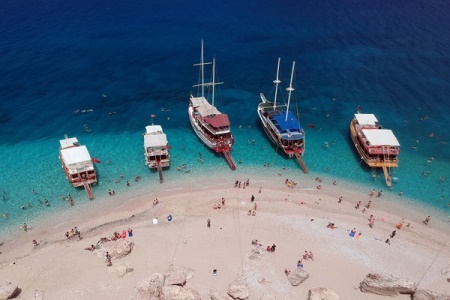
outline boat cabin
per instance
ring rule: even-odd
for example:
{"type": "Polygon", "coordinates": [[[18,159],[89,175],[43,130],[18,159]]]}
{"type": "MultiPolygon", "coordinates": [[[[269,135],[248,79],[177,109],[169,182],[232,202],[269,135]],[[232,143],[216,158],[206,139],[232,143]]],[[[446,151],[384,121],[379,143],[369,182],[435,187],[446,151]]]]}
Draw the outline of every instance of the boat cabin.
{"type": "Polygon", "coordinates": [[[97,177],[93,162],[91,157],[86,146],[80,144],[76,138],[67,138],[60,141],[60,159],[68,180],[76,187],[83,186],[85,182],[89,184],[95,184],[97,181],[97,177]]]}
{"type": "Polygon", "coordinates": [[[163,167],[169,167],[170,163],[170,156],[168,151],[169,147],[167,137],[165,133],[164,134],[161,125],[151,125],[146,127],[146,132],[144,135],[144,145],[146,160],[146,164],[151,168],[156,168],[159,164],[163,167]]]}

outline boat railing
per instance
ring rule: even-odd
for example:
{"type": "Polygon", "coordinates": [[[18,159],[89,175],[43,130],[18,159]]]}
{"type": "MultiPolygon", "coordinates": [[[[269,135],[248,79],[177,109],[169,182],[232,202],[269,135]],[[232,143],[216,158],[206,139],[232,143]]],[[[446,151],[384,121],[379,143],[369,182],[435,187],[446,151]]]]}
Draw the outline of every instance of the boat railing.
{"type": "Polygon", "coordinates": [[[230,131],[229,127],[223,127],[225,128],[221,130],[217,130],[214,126],[213,128],[209,123],[202,121],[201,123],[203,127],[204,127],[213,134],[215,135],[220,134],[229,133],[230,131]]]}

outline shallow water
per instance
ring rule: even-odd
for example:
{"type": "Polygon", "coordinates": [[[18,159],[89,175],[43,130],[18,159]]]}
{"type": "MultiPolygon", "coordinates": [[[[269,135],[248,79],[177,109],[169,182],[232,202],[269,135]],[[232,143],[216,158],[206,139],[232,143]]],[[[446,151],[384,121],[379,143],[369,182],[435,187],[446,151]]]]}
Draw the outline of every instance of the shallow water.
{"type": "Polygon", "coordinates": [[[49,213],[67,210],[69,205],[60,199],[61,195],[73,194],[79,213],[90,206],[84,191],[72,188],[66,180],[58,159],[59,140],[66,134],[77,137],[101,163],[97,165],[100,184],[93,189],[97,201],[114,201],[106,195],[109,188],[124,194],[127,189],[125,182],[141,175],[140,187],[150,194],[158,183],[157,174],[148,170],[144,164],[142,133],[152,114],[157,114],[156,122],[162,125],[172,146],[172,167],[164,172],[166,182],[197,176],[201,180],[209,176],[235,177],[223,159],[205,148],[192,131],[187,116],[188,97],[198,79],[198,70],[192,66],[199,61],[200,39],[205,39],[205,58],[216,57],[219,80],[224,82],[218,92],[217,102],[220,110],[229,114],[236,143],[232,154],[240,169],[271,175],[263,165],[267,162],[275,168],[287,168],[294,179],[316,176],[349,180],[364,189],[381,189],[393,195],[403,191],[404,195],[449,214],[450,153],[447,148],[450,102],[447,98],[450,93],[450,41],[448,31],[450,5],[440,1],[386,3],[380,0],[357,5],[352,1],[289,1],[281,5],[256,1],[215,3],[209,1],[156,3],[141,1],[126,4],[118,1],[35,3],[6,0],[0,20],[1,50],[0,63],[4,75],[0,79],[0,148],[1,158],[0,189],[7,193],[1,209],[10,217],[2,222],[0,231],[10,233],[26,220],[51,217],[49,213]],[[272,92],[278,56],[282,58],[281,73],[282,87],[287,85],[292,60],[296,60],[295,95],[292,110],[300,113],[300,120],[306,131],[306,151],[304,160],[312,173],[305,175],[294,160],[284,157],[270,142],[259,125],[256,111],[260,91],[268,95],[272,92]],[[349,136],[349,123],[358,104],[364,113],[374,113],[385,127],[393,130],[402,146],[400,167],[392,172],[398,179],[392,191],[360,161],[349,136]],[[50,208],[39,204],[37,198],[50,200],[50,208]],[[175,167],[187,163],[188,174],[175,167]],[[20,205],[29,203],[33,206],[21,211],[20,205]],[[200,151],[205,161],[202,165],[198,159],[200,151]],[[314,123],[315,130],[306,126],[314,123]],[[85,123],[91,131],[85,131],[85,123]]]}

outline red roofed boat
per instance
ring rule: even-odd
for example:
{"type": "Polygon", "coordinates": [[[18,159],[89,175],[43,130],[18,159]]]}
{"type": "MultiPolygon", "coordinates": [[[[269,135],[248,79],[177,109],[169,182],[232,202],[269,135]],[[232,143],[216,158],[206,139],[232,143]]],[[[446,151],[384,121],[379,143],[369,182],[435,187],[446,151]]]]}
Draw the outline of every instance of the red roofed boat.
{"type": "Polygon", "coordinates": [[[400,144],[391,130],[382,128],[374,114],[364,114],[356,113],[354,118],[350,124],[350,129],[351,137],[358,152],[366,163],[368,165],[373,168],[381,167],[384,173],[387,186],[392,187],[391,173],[387,168],[398,167],[400,147],[400,144]]]}
{"type": "Polygon", "coordinates": [[[229,119],[227,115],[220,112],[214,105],[215,85],[222,84],[215,82],[215,61],[213,58],[212,67],[212,82],[208,83],[204,83],[204,65],[212,63],[203,61],[203,42],[202,40],[201,47],[201,62],[195,66],[200,66],[201,74],[201,83],[193,87],[201,87],[201,95],[195,98],[191,93],[188,110],[189,119],[193,129],[202,142],[217,153],[223,154],[227,160],[232,170],[236,169],[236,167],[230,153],[234,143],[234,139],[231,133],[229,119]],[[212,103],[209,103],[205,96],[204,89],[205,85],[212,88],[212,103]]]}

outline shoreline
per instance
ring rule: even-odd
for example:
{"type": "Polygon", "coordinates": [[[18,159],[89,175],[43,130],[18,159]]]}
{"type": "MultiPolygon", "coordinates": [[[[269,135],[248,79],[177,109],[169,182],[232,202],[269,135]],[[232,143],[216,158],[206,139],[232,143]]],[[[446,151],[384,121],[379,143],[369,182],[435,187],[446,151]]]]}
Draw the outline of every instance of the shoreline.
{"type": "MultiPolygon", "coordinates": [[[[164,273],[171,263],[180,264],[194,269],[198,274],[192,280],[204,298],[211,287],[223,291],[237,274],[243,275],[254,297],[262,290],[256,274],[265,274],[271,281],[271,294],[285,294],[302,299],[306,296],[303,284],[299,287],[291,287],[285,283],[284,268],[291,267],[305,249],[315,252],[315,263],[308,263],[307,270],[313,274],[320,273],[320,279],[313,276],[304,286],[327,284],[344,299],[358,299],[362,293],[350,287],[344,278],[336,279],[337,271],[349,267],[355,270],[350,279],[352,286],[356,286],[368,272],[392,273],[400,277],[410,273],[415,281],[424,274],[420,284],[443,292],[443,279],[436,281],[436,275],[429,277],[427,268],[432,267],[433,274],[450,259],[449,246],[444,244],[449,226],[433,217],[428,226],[422,224],[423,214],[405,207],[399,216],[396,205],[388,207],[391,213],[384,211],[390,199],[373,199],[371,208],[365,214],[353,208],[356,202],[350,199],[361,197],[363,206],[370,196],[322,182],[322,189],[318,190],[303,180],[293,190],[284,184],[285,177],[277,176],[277,180],[254,176],[246,189],[233,187],[235,181],[225,182],[218,181],[203,185],[185,182],[183,186],[169,186],[160,191],[119,202],[100,213],[92,211],[78,219],[70,219],[56,227],[34,229],[21,235],[11,244],[5,243],[2,247],[0,274],[20,287],[29,279],[26,271],[31,268],[37,278],[43,277],[47,280],[36,280],[26,288],[49,289],[46,281],[63,272],[56,261],[69,259],[84,260],[80,264],[84,269],[71,265],[71,270],[82,277],[90,278],[90,271],[105,285],[115,281],[121,288],[116,297],[111,293],[112,299],[121,299],[131,293],[137,282],[156,272],[164,273]],[[101,259],[83,250],[86,246],[96,243],[101,237],[133,227],[135,247],[129,257],[122,259],[134,267],[135,271],[118,281],[106,271],[101,259]],[[246,256],[250,249],[250,241],[256,238],[267,244],[275,242],[284,255],[266,254],[262,264],[248,260],[246,256]],[[392,245],[386,245],[383,241],[403,217],[412,227],[399,230],[392,245]],[[67,240],[63,233],[75,225],[81,230],[82,240],[67,240]],[[41,274],[36,270],[43,268],[42,255],[52,257],[50,265],[53,271],[45,275],[41,274]],[[256,218],[245,213],[251,206],[250,195],[255,195],[258,206],[256,218]],[[361,241],[349,240],[347,231],[355,227],[363,233],[361,241]],[[204,228],[206,218],[212,218],[215,235],[209,236],[204,228]],[[220,282],[212,281],[210,271],[216,267],[224,278],[220,282]],[[373,230],[367,226],[367,219],[370,214],[375,214],[376,221],[373,230]],[[214,210],[213,206],[220,202],[221,196],[227,200],[226,206],[220,210],[214,210]],[[338,228],[333,232],[326,228],[327,222],[335,222],[338,228]],[[32,238],[37,240],[42,244],[34,249],[31,243],[32,238]],[[327,273],[329,266],[337,264],[335,271],[327,273]],[[343,203],[338,203],[336,193],[344,197],[343,203]],[[397,260],[401,262],[392,270],[388,269],[397,260]],[[158,197],[160,204],[154,206],[152,201],[158,197]],[[151,224],[154,217],[160,221],[158,225],[151,224]],[[170,213],[174,220],[169,222],[165,219],[170,213]],[[398,257],[398,253],[408,253],[407,257],[398,257]],[[437,252],[439,264],[433,263],[437,252]],[[411,260],[416,261],[417,266],[411,266],[411,260]],[[350,257],[360,257],[357,262],[350,257]],[[344,242],[348,244],[335,248],[344,242]]],[[[81,279],[79,283],[66,282],[67,286],[87,293],[79,299],[90,299],[95,295],[85,290],[91,285],[81,279]]],[[[60,292],[68,288],[61,283],[54,289],[60,292]]],[[[364,299],[376,299],[380,296],[364,294],[364,299]]],[[[23,296],[29,295],[29,290],[24,289],[23,296]]],[[[113,264],[124,263],[113,260],[113,264]]],[[[61,265],[69,267],[66,262],[61,265]]]]}
{"type": "MultiPolygon", "coordinates": [[[[444,279],[436,280],[436,271],[442,269],[450,259],[447,245],[448,224],[432,218],[428,226],[422,224],[423,214],[405,207],[400,215],[395,205],[389,205],[389,199],[373,198],[372,205],[365,214],[353,208],[357,199],[363,198],[362,205],[371,197],[342,187],[322,182],[322,189],[318,190],[304,182],[291,189],[284,184],[284,177],[278,176],[276,181],[261,177],[250,178],[250,185],[246,189],[233,187],[234,181],[192,186],[188,181],[182,186],[173,186],[167,191],[161,191],[121,201],[102,211],[90,211],[80,219],[70,219],[65,223],[50,228],[34,229],[21,235],[11,244],[5,243],[2,247],[0,275],[23,288],[24,298],[31,290],[43,289],[51,295],[57,295],[49,291],[49,282],[65,271],[64,267],[70,268],[76,276],[81,277],[80,283],[64,280],[51,288],[60,293],[70,288],[85,293],[78,299],[91,299],[98,293],[105,293],[99,287],[85,281],[95,275],[104,284],[118,284],[117,294],[105,294],[113,299],[122,299],[131,293],[137,282],[156,272],[165,273],[169,265],[173,263],[194,269],[197,274],[191,282],[198,288],[203,300],[211,287],[223,291],[238,273],[243,276],[253,296],[257,296],[261,291],[260,276],[264,276],[272,282],[264,286],[273,294],[302,299],[306,297],[306,287],[319,286],[326,284],[344,299],[359,299],[362,293],[353,288],[370,272],[377,272],[409,278],[420,282],[425,287],[444,292],[444,279]],[[125,260],[136,270],[122,279],[118,279],[107,272],[101,258],[84,251],[84,247],[94,244],[102,237],[108,237],[115,231],[119,232],[133,227],[135,246],[130,255],[112,263],[122,265],[125,260]],[[306,263],[305,267],[312,275],[305,283],[298,287],[287,285],[283,269],[292,267],[305,248],[315,253],[314,263],[306,263]],[[260,262],[248,260],[247,256],[252,239],[259,239],[265,244],[277,243],[277,253],[264,255],[260,262]],[[411,227],[398,230],[392,245],[387,245],[383,242],[401,219],[411,223],[411,227]],[[84,239],[66,240],[64,232],[76,225],[84,239]],[[252,205],[250,195],[255,195],[258,206],[256,218],[245,213],[252,205]],[[349,239],[348,232],[353,226],[363,234],[361,240],[349,239]],[[347,279],[338,277],[337,270],[349,268],[353,271],[347,279]],[[221,281],[215,281],[210,278],[212,268],[217,268],[221,276],[221,281]],[[213,206],[220,203],[221,196],[227,200],[224,209],[214,210],[213,206]],[[369,228],[367,219],[373,213],[376,219],[374,229],[369,228]],[[212,218],[212,237],[205,228],[207,218],[212,218]],[[335,222],[337,227],[333,232],[325,227],[328,222],[335,222]],[[79,262],[79,266],[62,263],[60,259],[79,262]],[[31,239],[39,241],[41,245],[33,249],[31,239]],[[42,268],[52,268],[48,275],[40,273],[42,268]],[[40,261],[49,255],[53,258],[46,264],[40,261]],[[154,206],[152,201],[158,197],[160,204],[154,206]],[[160,221],[158,225],[151,224],[154,217],[160,221]],[[336,201],[341,194],[344,198],[341,204],[336,201]],[[174,221],[168,222],[166,218],[170,213],[174,221]],[[30,276],[37,276],[30,284],[30,276]]],[[[376,295],[364,294],[364,299],[378,299],[376,295]]]]}
{"type": "MultiPolygon", "coordinates": [[[[91,201],[86,200],[74,207],[70,207],[65,211],[58,211],[46,212],[44,216],[38,215],[33,219],[23,219],[28,225],[35,224],[32,231],[36,232],[38,227],[42,227],[44,231],[61,228],[67,224],[71,224],[88,222],[89,217],[94,218],[103,213],[110,213],[114,215],[113,210],[121,208],[135,210],[138,205],[145,205],[146,199],[152,197],[158,198],[158,195],[180,193],[184,191],[191,192],[219,187],[228,188],[233,185],[232,179],[228,184],[221,181],[221,177],[243,178],[242,180],[253,177],[253,182],[259,182],[263,185],[273,189],[281,188],[284,180],[293,176],[297,177],[297,186],[291,191],[294,195],[302,192],[314,195],[325,194],[338,200],[339,196],[344,196],[343,201],[354,204],[361,199],[362,207],[370,200],[383,204],[377,205],[377,209],[386,213],[394,211],[404,216],[400,218],[417,219],[424,218],[428,215],[432,216],[432,223],[439,224],[438,228],[450,230],[450,216],[436,207],[430,207],[418,200],[402,196],[394,195],[388,191],[380,199],[374,196],[371,200],[369,196],[370,191],[366,186],[337,178],[333,179],[329,174],[322,174],[322,183],[312,179],[315,175],[310,174],[306,178],[295,174],[295,170],[287,170],[279,168],[272,168],[273,175],[265,174],[252,175],[250,170],[236,171],[231,174],[226,172],[221,172],[217,177],[213,178],[206,176],[202,177],[198,176],[186,177],[171,182],[160,184],[155,181],[149,185],[145,182],[140,182],[136,189],[122,190],[114,196],[102,195],[91,201]],[[318,184],[322,186],[321,190],[315,189],[318,184]],[[337,185],[331,184],[334,180],[338,181],[337,185]]],[[[2,241],[13,242],[22,229],[13,229],[9,236],[4,237],[2,241]]]]}

